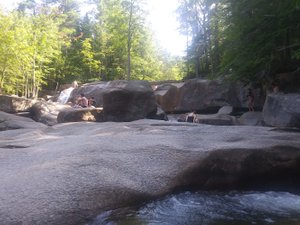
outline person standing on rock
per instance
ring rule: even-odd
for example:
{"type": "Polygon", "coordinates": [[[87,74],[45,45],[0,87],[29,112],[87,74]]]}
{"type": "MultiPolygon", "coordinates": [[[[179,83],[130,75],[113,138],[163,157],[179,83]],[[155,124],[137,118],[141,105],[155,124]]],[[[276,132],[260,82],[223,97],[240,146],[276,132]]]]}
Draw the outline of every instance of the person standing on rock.
{"type": "Polygon", "coordinates": [[[252,112],[254,111],[254,96],[251,88],[249,88],[248,91],[247,98],[248,106],[248,110],[252,112]]]}

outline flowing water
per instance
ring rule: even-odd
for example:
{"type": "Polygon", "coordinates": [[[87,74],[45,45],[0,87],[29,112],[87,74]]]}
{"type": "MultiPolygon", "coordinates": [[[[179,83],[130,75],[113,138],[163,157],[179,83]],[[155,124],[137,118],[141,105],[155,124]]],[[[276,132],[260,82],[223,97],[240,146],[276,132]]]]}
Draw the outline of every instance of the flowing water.
{"type": "Polygon", "coordinates": [[[58,98],[57,102],[62,103],[60,104],[65,104],[67,103],[71,93],[74,89],[75,88],[71,87],[66,89],[65,89],[62,91],[61,92],[58,98]]]}
{"type": "Polygon", "coordinates": [[[300,196],[286,192],[231,192],[227,193],[217,192],[198,192],[196,193],[186,192],[180,194],[168,196],[163,199],[149,203],[136,210],[128,208],[105,212],[97,217],[91,225],[300,225],[300,196]]]}

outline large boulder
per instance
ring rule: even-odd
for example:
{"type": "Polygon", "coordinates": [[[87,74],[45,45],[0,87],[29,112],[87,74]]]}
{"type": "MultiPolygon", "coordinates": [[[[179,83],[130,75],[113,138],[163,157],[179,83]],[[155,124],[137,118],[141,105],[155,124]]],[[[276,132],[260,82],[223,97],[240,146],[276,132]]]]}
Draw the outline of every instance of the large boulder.
{"type": "MultiPolygon", "coordinates": [[[[300,133],[283,131],[271,127],[231,126],[217,126],[189,123],[178,123],[154,120],[139,120],[134,122],[114,123],[116,122],[94,123],[81,122],[77,123],[65,123],[38,130],[21,129],[1,131],[0,140],[0,178],[0,224],[7,225],[25,224],[36,225],[44,224],[51,225],[63,225],[86,224],[103,211],[132,205],[178,191],[205,189],[215,189],[222,190],[226,189],[249,188],[253,190],[263,187],[269,190],[277,189],[287,191],[288,184],[299,190],[300,178],[300,133]]],[[[41,126],[46,126],[40,123],[35,123],[41,126]]]]}
{"type": "Polygon", "coordinates": [[[153,91],[150,85],[147,81],[134,81],[116,80],[118,81],[102,82],[96,82],[83,85],[73,90],[69,99],[73,104],[79,94],[84,93],[87,98],[94,97],[96,102],[96,107],[103,107],[103,121],[131,121],[144,118],[157,118],[157,106],[153,92],[153,91]]]}
{"type": "Polygon", "coordinates": [[[271,94],[267,96],[265,104],[263,110],[263,114],[264,122],[268,125],[278,127],[295,127],[300,128],[300,94],[271,94]]]}
{"type": "MultiPolygon", "coordinates": [[[[0,131],[11,130],[28,129],[41,129],[46,127],[44,124],[38,123],[31,119],[26,117],[18,116],[0,111],[0,131]]],[[[0,139],[1,141],[1,137],[0,139]]]]}
{"type": "Polygon", "coordinates": [[[212,109],[217,109],[225,105],[229,105],[226,97],[228,88],[226,87],[224,88],[221,82],[215,80],[213,81],[196,79],[186,81],[184,85],[180,89],[178,103],[175,110],[182,111],[186,110],[191,111],[200,111],[212,109]]]}
{"type": "Polygon", "coordinates": [[[30,108],[30,115],[32,119],[38,122],[40,122],[51,126],[56,124],[57,122],[57,117],[60,111],[65,110],[63,109],[71,108],[71,106],[50,101],[41,100],[37,102],[30,108]]]}
{"type": "Polygon", "coordinates": [[[246,112],[238,118],[238,122],[240,125],[257,126],[263,126],[264,124],[263,120],[263,116],[262,112],[246,112]]]}
{"type": "Polygon", "coordinates": [[[112,81],[108,83],[103,94],[103,115],[105,121],[111,121],[120,122],[131,121],[146,118],[153,115],[157,113],[157,106],[154,94],[152,89],[150,85],[147,81],[129,81],[120,80],[116,81],[112,81]]]}
{"type": "MultiPolygon", "coordinates": [[[[240,83],[232,83],[219,80],[190,79],[184,82],[176,83],[166,83],[158,85],[155,91],[156,100],[161,106],[164,111],[169,112],[183,112],[196,111],[202,113],[216,113],[218,109],[224,106],[231,106],[235,108],[247,108],[247,92],[249,87],[245,87],[240,83]]],[[[264,100],[264,97],[261,93],[261,89],[257,88],[252,88],[255,99],[254,103],[254,107],[258,108],[262,108],[264,100]]]]}
{"type": "Polygon", "coordinates": [[[178,104],[178,99],[180,88],[185,84],[182,82],[180,83],[168,83],[159,85],[155,90],[155,95],[157,103],[161,106],[163,110],[167,112],[174,112],[178,104]]]}
{"type": "Polygon", "coordinates": [[[0,110],[9,113],[14,113],[28,111],[35,102],[35,100],[19,97],[16,96],[0,95],[0,110]]]}

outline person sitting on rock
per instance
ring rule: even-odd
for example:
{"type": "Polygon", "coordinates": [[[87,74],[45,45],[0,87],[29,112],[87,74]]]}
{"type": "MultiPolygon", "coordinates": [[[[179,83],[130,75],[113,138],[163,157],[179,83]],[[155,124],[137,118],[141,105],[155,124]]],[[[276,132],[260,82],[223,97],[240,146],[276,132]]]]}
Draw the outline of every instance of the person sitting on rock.
{"type": "Polygon", "coordinates": [[[77,99],[77,105],[83,108],[89,107],[88,106],[88,100],[82,92],[79,97],[77,99]]]}
{"type": "Polygon", "coordinates": [[[91,107],[95,108],[96,106],[96,102],[94,97],[91,97],[88,101],[88,106],[91,107]]]}
{"type": "Polygon", "coordinates": [[[196,122],[197,114],[196,116],[195,112],[191,112],[187,114],[186,118],[186,122],[191,122],[192,123],[196,122]]]}

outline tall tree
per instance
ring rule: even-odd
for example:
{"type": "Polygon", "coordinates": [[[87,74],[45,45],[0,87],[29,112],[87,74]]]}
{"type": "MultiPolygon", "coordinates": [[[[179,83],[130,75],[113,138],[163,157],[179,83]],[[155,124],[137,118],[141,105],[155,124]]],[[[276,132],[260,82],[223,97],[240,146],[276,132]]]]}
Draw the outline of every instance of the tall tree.
{"type": "Polygon", "coordinates": [[[191,37],[191,42],[188,48],[187,60],[188,68],[193,68],[187,72],[189,72],[188,76],[200,77],[207,74],[212,73],[211,66],[212,63],[210,51],[213,47],[213,43],[211,42],[212,28],[212,12],[216,9],[212,6],[214,6],[216,1],[210,0],[181,0],[177,11],[181,22],[181,26],[182,32],[191,37]]]}
{"type": "Polygon", "coordinates": [[[299,58],[293,56],[300,48],[300,44],[299,34],[300,30],[299,3],[297,0],[285,1],[276,0],[272,1],[262,0],[251,1],[251,2],[243,0],[239,1],[235,0],[229,0],[225,2],[228,5],[226,17],[225,43],[224,47],[225,51],[223,58],[222,67],[224,72],[231,70],[234,77],[244,80],[245,82],[270,80],[275,74],[294,70],[300,65],[299,58]]]}

